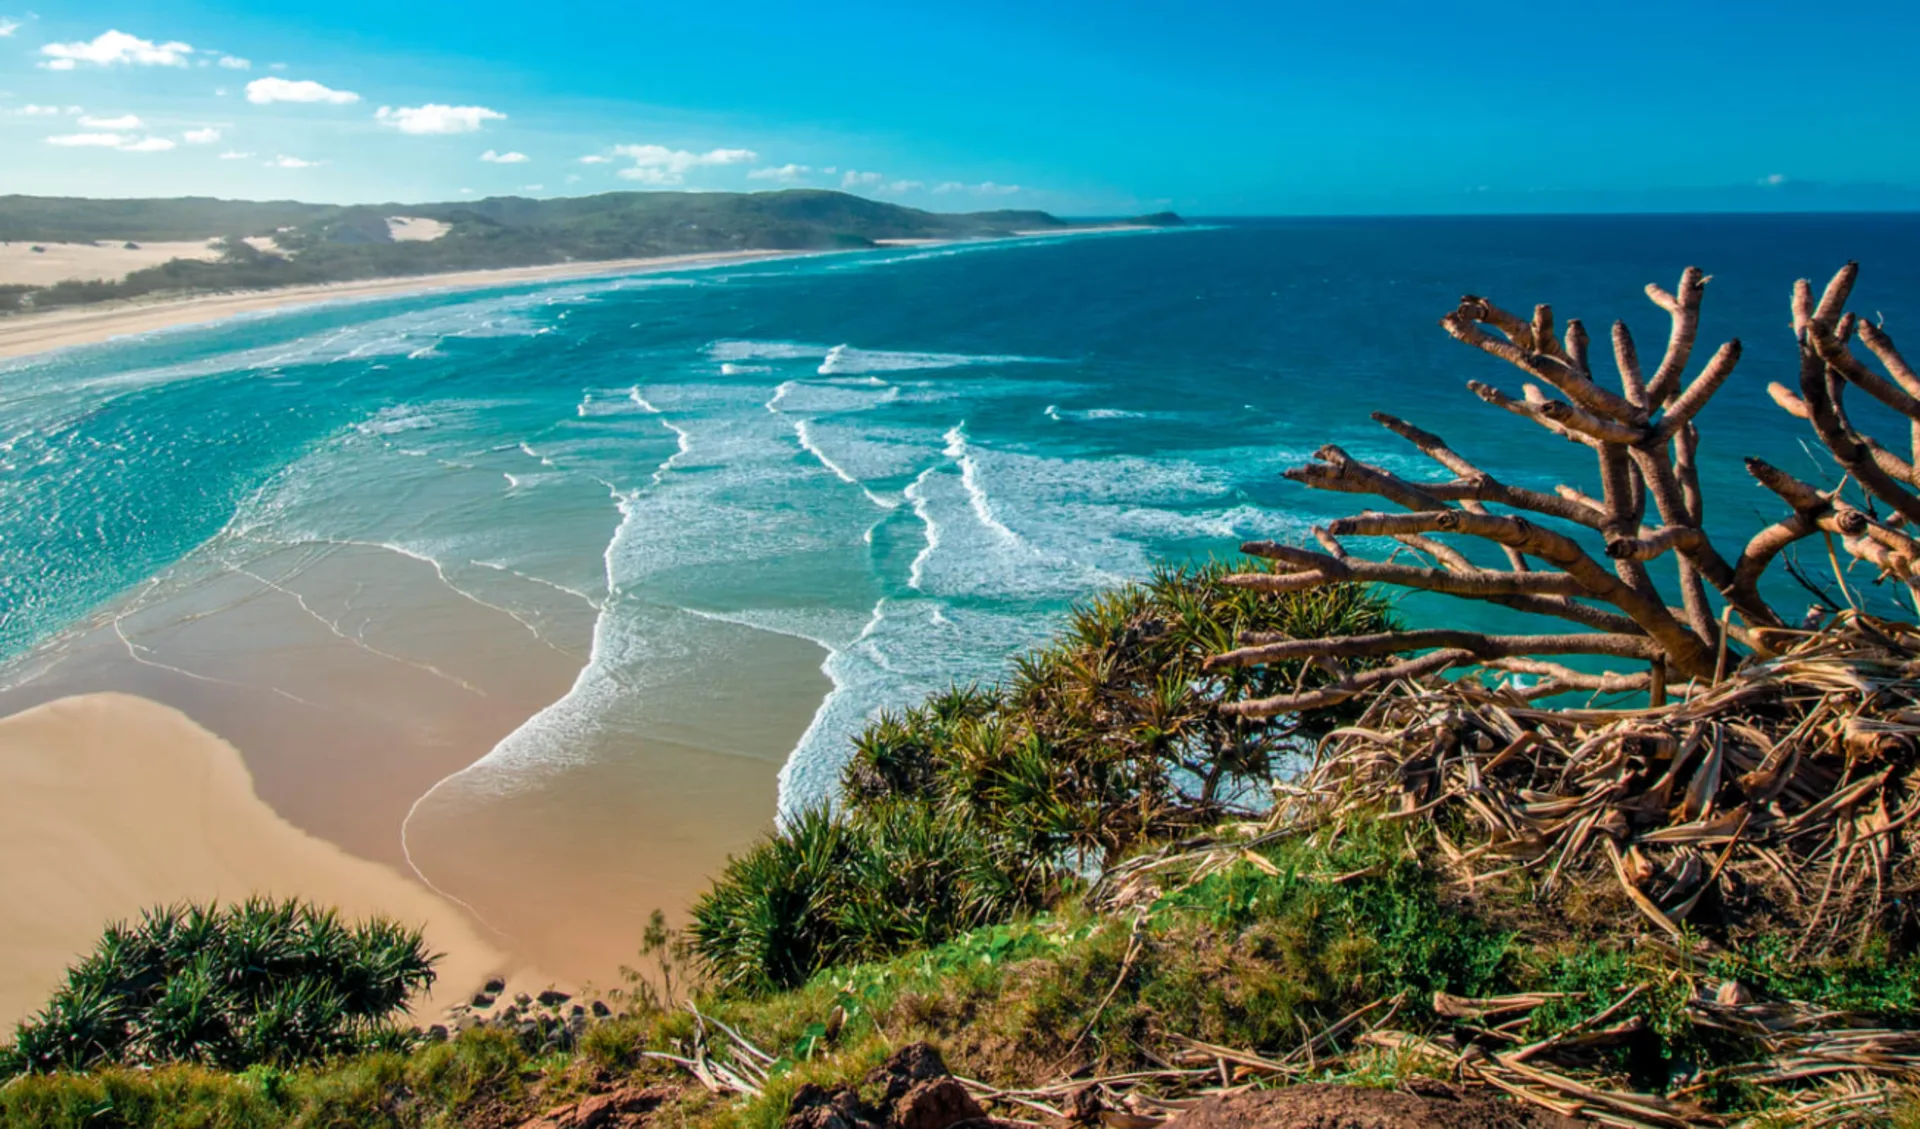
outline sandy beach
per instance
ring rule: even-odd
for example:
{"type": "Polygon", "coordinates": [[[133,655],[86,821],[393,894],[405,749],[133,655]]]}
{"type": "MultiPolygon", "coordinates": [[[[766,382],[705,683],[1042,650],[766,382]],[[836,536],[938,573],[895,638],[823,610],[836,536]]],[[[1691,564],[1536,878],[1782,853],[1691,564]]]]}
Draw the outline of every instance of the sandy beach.
{"type": "Polygon", "coordinates": [[[0,318],[0,358],[21,356],[169,328],[208,323],[237,315],[327,302],[400,296],[414,293],[479,289],[546,281],[793,256],[807,252],[783,251],[744,251],[556,264],[399,277],[275,289],[93,304],[0,318]]]}
{"type": "MultiPolygon", "coordinates": [[[[13,672],[15,682],[0,689],[0,723],[32,734],[39,776],[8,777],[9,743],[0,739],[0,820],[77,781],[116,778],[110,751],[131,764],[126,781],[175,772],[188,753],[240,774],[219,779],[245,817],[344,862],[331,870],[221,841],[248,858],[243,867],[196,840],[171,842],[173,794],[129,787],[122,809],[151,794],[152,817],[120,836],[111,807],[104,825],[75,801],[48,800],[40,826],[64,826],[62,848],[35,857],[36,880],[62,882],[70,850],[82,889],[95,871],[146,874],[147,857],[163,860],[165,883],[116,882],[67,906],[56,930],[38,928],[34,894],[0,886],[0,965],[24,979],[0,982],[5,1006],[82,953],[108,919],[158,899],[270,889],[335,902],[366,874],[368,897],[401,889],[484,941],[490,958],[448,965],[446,1003],[482,980],[502,958],[572,986],[616,987],[654,908],[679,916],[722,864],[772,826],[779,768],[829,688],[815,645],[742,627],[689,619],[703,633],[700,653],[647,695],[646,718],[610,746],[579,736],[580,762],[499,774],[476,762],[573,684],[588,656],[594,616],[587,603],[529,584],[513,609],[474,601],[424,562],[370,545],[270,548],[238,568],[203,562],[164,595],[117,602],[13,672]],[[156,715],[185,737],[144,763],[156,715]],[[78,715],[107,734],[48,718],[74,716],[73,701],[119,703],[78,715]],[[68,747],[78,749],[71,777],[44,767],[68,747]],[[761,708],[743,713],[736,702],[751,684],[761,708]]],[[[195,828],[225,819],[210,808],[195,828]]]]}
{"type": "MultiPolygon", "coordinates": [[[[791,257],[815,252],[763,250],[655,257],[444,273],[240,292],[103,303],[0,318],[0,358],[21,356],[169,328],[207,323],[240,314],[328,302],[400,296],[420,292],[464,290],[708,264],[791,257]]],[[[1142,225],[1112,224],[1014,232],[1014,238],[1094,234],[1146,230],[1142,225]]],[[[953,242],[938,239],[876,240],[878,246],[918,247],[953,242]]],[[[35,277],[25,280],[41,286],[54,279],[35,277]]],[[[177,246],[204,251],[203,246],[182,244],[177,246]]],[[[0,284],[14,279],[0,271],[0,284]]],[[[106,277],[96,269],[91,276],[106,277]]]]}
{"type": "MultiPolygon", "coordinates": [[[[436,993],[415,1007],[422,1017],[456,1000],[490,973],[511,971],[508,958],[455,907],[389,867],[358,858],[293,826],[260,799],[238,750],[176,710],[132,695],[106,693],[61,699],[0,720],[0,849],[9,861],[0,871],[0,1025],[9,1026],[42,1005],[67,965],[89,950],[108,921],[136,917],[144,907],[181,900],[238,899],[254,893],[303,897],[338,906],[350,919],[380,914],[423,927],[430,948],[444,954],[436,993]]],[[[540,975],[521,968],[515,980],[531,982],[540,975]]]]}

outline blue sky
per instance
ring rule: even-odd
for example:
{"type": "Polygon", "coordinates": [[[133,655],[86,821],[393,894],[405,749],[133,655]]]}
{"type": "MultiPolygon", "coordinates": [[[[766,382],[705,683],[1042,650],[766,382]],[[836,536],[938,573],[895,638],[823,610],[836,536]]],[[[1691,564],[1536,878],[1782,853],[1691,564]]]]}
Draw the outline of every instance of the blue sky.
{"type": "Polygon", "coordinates": [[[10,9],[0,6],[0,193],[224,196],[349,201],[417,201],[500,194],[551,195],[643,188],[734,190],[811,184],[946,210],[1030,205],[1065,214],[1111,214],[1169,207],[1193,214],[1908,208],[1920,205],[1919,89],[1908,56],[1920,36],[1920,3],[1864,0],[1835,11],[1765,0],[1475,8],[1399,0],[1363,4],[1053,3],[878,4],[860,0],[505,4],[492,0],[292,0],[271,5],[215,0],[140,0],[10,9]]]}

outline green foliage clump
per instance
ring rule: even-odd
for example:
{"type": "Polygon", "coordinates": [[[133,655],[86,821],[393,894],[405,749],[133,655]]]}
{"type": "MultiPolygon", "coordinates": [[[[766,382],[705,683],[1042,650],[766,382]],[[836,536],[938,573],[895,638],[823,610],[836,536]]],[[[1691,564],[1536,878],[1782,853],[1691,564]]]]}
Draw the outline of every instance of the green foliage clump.
{"type": "Polygon", "coordinates": [[[1073,608],[1053,642],[1016,660],[1011,678],[997,688],[957,687],[902,712],[883,714],[858,737],[843,776],[844,810],[807,812],[728,867],[694,909],[693,946],[714,981],[726,989],[760,992],[799,985],[820,968],[940,943],[966,930],[1046,907],[1082,878],[1144,844],[1188,833],[1259,806],[1278,759],[1344,718],[1340,711],[1271,719],[1240,719],[1222,711],[1224,703],[1326,680],[1327,672],[1297,664],[1209,669],[1206,660],[1251,631],[1304,637],[1375,632],[1391,626],[1384,604],[1362,587],[1338,586],[1276,597],[1218,583],[1231,566],[1219,563],[1161,570],[1144,583],[1126,585],[1073,608]]]}
{"type": "Polygon", "coordinates": [[[0,1047],[0,1077],[112,1064],[199,1063],[237,1070],[260,1064],[284,1065],[396,1042],[389,1020],[414,993],[433,983],[436,957],[427,952],[420,932],[378,917],[349,926],[332,910],[302,902],[253,899],[237,904],[151,908],[138,923],[109,926],[93,953],[69,969],[64,983],[43,1010],[18,1026],[11,1043],[0,1047]]]}

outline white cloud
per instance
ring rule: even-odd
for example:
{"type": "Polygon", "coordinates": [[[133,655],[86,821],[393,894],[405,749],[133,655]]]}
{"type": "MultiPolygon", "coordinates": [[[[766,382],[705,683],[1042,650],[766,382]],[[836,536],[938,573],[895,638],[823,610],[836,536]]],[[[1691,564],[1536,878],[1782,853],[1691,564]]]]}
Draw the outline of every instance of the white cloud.
{"type": "Polygon", "coordinates": [[[656,187],[671,187],[683,184],[687,173],[695,168],[750,163],[759,157],[754,151],[745,149],[714,149],[701,154],[686,150],[674,150],[660,145],[621,145],[614,148],[615,155],[633,160],[634,166],[617,171],[620,177],[656,187]]]}
{"type": "Polygon", "coordinates": [[[565,179],[565,183],[570,184],[578,183],[582,178],[576,174],[568,174],[565,179]]]}
{"type": "Polygon", "coordinates": [[[544,190],[544,184],[531,184],[523,187],[522,191],[531,192],[540,192],[544,190]]]}
{"type": "Polygon", "coordinates": [[[506,120],[507,115],[488,108],[475,106],[454,106],[430,103],[419,107],[381,107],[375,115],[378,120],[408,134],[423,135],[463,134],[478,131],[486,121],[506,120]]]}
{"type": "Polygon", "coordinates": [[[228,55],[222,55],[218,61],[218,65],[224,68],[236,70],[250,70],[252,65],[249,59],[228,55]]]}
{"type": "Polygon", "coordinates": [[[323,161],[310,161],[295,157],[284,155],[279,155],[267,163],[266,167],[289,169],[301,169],[315,167],[327,163],[323,161]]]}
{"type": "Polygon", "coordinates": [[[885,179],[883,174],[877,172],[848,169],[841,179],[841,189],[849,189],[880,184],[885,179]]]}
{"type": "Polygon", "coordinates": [[[783,183],[794,183],[801,180],[812,171],[808,166],[790,163],[784,166],[760,168],[747,172],[747,178],[758,180],[773,180],[783,183]]]}
{"type": "Polygon", "coordinates": [[[62,112],[61,107],[50,105],[27,104],[7,112],[12,116],[32,117],[37,116],[59,116],[62,112]]]}
{"type": "Polygon", "coordinates": [[[473,194],[474,190],[469,187],[463,187],[458,190],[460,194],[473,194]]]}
{"type": "Polygon", "coordinates": [[[886,184],[882,190],[891,193],[904,193],[926,187],[923,181],[902,179],[886,184]]]}
{"type": "Polygon", "coordinates": [[[823,174],[831,176],[837,174],[839,170],[838,170],[837,166],[827,166],[820,170],[823,174]]]}
{"type": "Polygon", "coordinates": [[[579,162],[583,164],[605,164],[610,162],[612,158],[602,155],[588,155],[579,158],[579,162]]]}
{"type": "Polygon", "coordinates": [[[288,68],[288,64],[281,62],[277,62],[270,64],[268,69],[276,71],[284,71],[288,68]]]}
{"type": "Polygon", "coordinates": [[[71,148],[108,148],[126,152],[159,152],[173,149],[177,144],[170,139],[155,137],[136,138],[129,134],[120,132],[97,132],[89,132],[50,136],[45,139],[47,144],[71,148]]]}
{"type": "Polygon", "coordinates": [[[320,83],[309,80],[289,80],[273,77],[250,81],[245,88],[248,102],[262,105],[280,102],[301,103],[350,104],[358,102],[361,98],[357,93],[332,89],[320,83]]]}
{"type": "Polygon", "coordinates": [[[480,160],[487,163],[510,164],[526,163],[531,160],[526,154],[515,151],[500,153],[490,148],[481,155],[480,160]]]}
{"type": "Polygon", "coordinates": [[[1763,186],[1778,186],[1786,183],[1788,178],[1785,174],[1779,173],[1772,173],[1759,179],[1758,183],[1763,186]]]}
{"type": "Polygon", "coordinates": [[[255,154],[251,152],[228,151],[224,152],[219,155],[219,160],[240,160],[252,158],[255,154]]]}
{"type": "Polygon", "coordinates": [[[114,118],[107,118],[83,116],[77,121],[80,126],[95,130],[116,131],[124,131],[142,128],[143,121],[135,115],[125,115],[114,118]]]}
{"type": "Polygon", "coordinates": [[[221,97],[225,97],[229,95],[229,89],[225,87],[217,87],[214,91],[215,96],[221,97]]]}
{"type": "Polygon", "coordinates": [[[966,185],[957,181],[947,181],[939,184],[934,187],[932,191],[937,194],[947,194],[964,190],[966,185]]]}
{"type": "Polygon", "coordinates": [[[42,65],[54,70],[70,70],[82,62],[105,66],[119,64],[181,66],[187,65],[186,56],[193,53],[193,47],[178,41],[157,43],[115,30],[110,30],[90,41],[45,44],[39,52],[49,60],[42,65]]]}
{"type": "Polygon", "coordinates": [[[190,144],[210,144],[218,142],[222,135],[219,129],[209,127],[185,131],[182,136],[183,140],[190,144]]]}
{"type": "Polygon", "coordinates": [[[22,25],[17,21],[5,19],[0,19],[0,38],[4,38],[12,36],[22,25]]]}
{"type": "Polygon", "coordinates": [[[118,148],[128,143],[131,139],[121,134],[96,132],[49,136],[45,139],[48,144],[64,147],[93,147],[118,148]]]}

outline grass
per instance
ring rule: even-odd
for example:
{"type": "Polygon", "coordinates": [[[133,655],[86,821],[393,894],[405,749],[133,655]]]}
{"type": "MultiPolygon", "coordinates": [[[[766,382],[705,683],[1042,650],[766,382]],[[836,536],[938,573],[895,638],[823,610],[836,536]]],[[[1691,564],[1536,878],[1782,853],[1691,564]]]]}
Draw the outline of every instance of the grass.
{"type": "MultiPolygon", "coordinates": [[[[1581,1022],[1634,986],[1642,988],[1627,1010],[1647,1024],[1643,1037],[1608,1052],[1607,1067],[1657,1091],[1746,1053],[1736,1040],[1692,1027],[1681,1006],[1693,974],[1738,975],[1754,988],[1855,1010],[1890,1025],[1912,1023],[1916,962],[1881,953],[1825,965],[1792,962],[1775,943],[1712,956],[1595,943],[1595,937],[1530,932],[1517,907],[1463,898],[1380,824],[1360,821],[1338,834],[1300,835],[1262,846],[1257,857],[1165,894],[1133,915],[1096,916],[1072,904],[964,932],[943,943],[881,960],[833,966],[787,991],[705,994],[700,1006],[782,1060],[773,1086],[754,1100],[715,1099],[642,1051],[670,1049],[693,1034],[691,1015],[652,1007],[592,1029],[573,1054],[539,1058],[502,1031],[477,1030],[410,1053],[370,1052],[309,1066],[226,1072],[196,1066],[23,1077],[0,1090],[0,1129],[47,1126],[134,1127],[431,1126],[514,1124],[585,1089],[594,1080],[629,1078],[684,1086],[671,1117],[683,1125],[775,1129],[800,1083],[855,1084],[893,1048],[924,1037],[940,1045],[956,1072],[1001,1085],[1029,1084],[1073,1069],[1112,1074],[1178,1055],[1187,1037],[1278,1056],[1366,1003],[1399,997],[1395,1027],[1433,1037],[1472,1031],[1434,1013],[1433,992],[1470,996],[1528,991],[1580,993],[1536,1009],[1524,1037],[1535,1038],[1581,1022]]],[[[1320,1080],[1384,1086],[1436,1069],[1431,1062],[1380,1050],[1357,1051],[1318,1070],[1320,1080]]],[[[1777,1102],[1778,1093],[1724,1085],[1703,1095],[1721,1110],[1759,1115],[1777,1102]]],[[[1906,1110],[1892,1123],[1920,1127],[1920,1110],[1906,1110]]]]}

